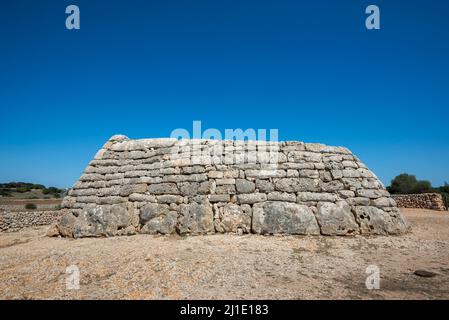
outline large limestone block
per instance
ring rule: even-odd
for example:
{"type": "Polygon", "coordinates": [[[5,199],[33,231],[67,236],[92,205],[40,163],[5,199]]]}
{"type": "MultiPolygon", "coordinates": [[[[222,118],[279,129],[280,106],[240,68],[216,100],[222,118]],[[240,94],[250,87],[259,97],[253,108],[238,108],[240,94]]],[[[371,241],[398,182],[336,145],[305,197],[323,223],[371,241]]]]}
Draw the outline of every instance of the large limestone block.
{"type": "Polygon", "coordinates": [[[306,206],[288,202],[267,201],[263,203],[258,203],[254,205],[253,210],[252,231],[259,234],[288,234],[311,235],[318,235],[320,232],[319,227],[311,209],[306,206]]]}
{"type": "Polygon", "coordinates": [[[169,211],[159,215],[151,219],[142,227],[140,231],[141,233],[156,234],[170,234],[175,233],[178,214],[176,211],[169,211]]]}
{"type": "Polygon", "coordinates": [[[322,235],[344,235],[358,233],[359,227],[355,220],[353,213],[351,212],[351,208],[345,201],[341,201],[336,204],[329,202],[319,203],[318,206],[316,216],[322,235]]]}
{"type": "Polygon", "coordinates": [[[248,205],[239,205],[230,203],[224,206],[225,207],[216,208],[217,215],[215,221],[215,231],[223,233],[238,233],[240,229],[244,233],[249,233],[251,229],[251,207],[248,205]]]}
{"type": "Polygon", "coordinates": [[[362,234],[371,234],[384,235],[393,234],[391,235],[401,234],[407,232],[410,227],[404,217],[396,211],[391,212],[387,212],[378,208],[369,206],[355,206],[353,209],[357,222],[360,226],[360,230],[362,234]]]}
{"type": "Polygon", "coordinates": [[[206,234],[214,232],[213,213],[212,207],[210,203],[204,202],[200,204],[195,202],[192,203],[180,205],[178,221],[177,226],[177,231],[181,234],[206,234]]]}
{"type": "Polygon", "coordinates": [[[154,184],[150,185],[148,191],[152,194],[175,194],[175,195],[180,193],[177,187],[176,183],[161,183],[157,184],[154,184]]]}
{"type": "Polygon", "coordinates": [[[250,194],[242,194],[237,196],[238,202],[242,204],[253,204],[258,202],[262,202],[266,200],[267,200],[267,195],[263,193],[254,193],[250,194]]]}
{"type": "Polygon", "coordinates": [[[237,179],[236,182],[236,188],[237,192],[242,194],[245,193],[253,193],[255,190],[255,183],[251,181],[249,181],[245,179],[237,179]]]}
{"type": "Polygon", "coordinates": [[[275,189],[278,191],[294,193],[292,192],[298,192],[315,191],[317,186],[317,182],[313,179],[307,178],[283,178],[278,180],[275,183],[275,189]]]}
{"type": "Polygon", "coordinates": [[[149,221],[157,217],[168,214],[169,210],[169,205],[165,204],[154,203],[150,203],[141,208],[140,213],[140,222],[141,224],[145,224],[149,221]]]}
{"type": "Polygon", "coordinates": [[[83,211],[76,217],[71,213],[66,214],[61,220],[58,226],[61,234],[67,236],[76,238],[87,237],[112,236],[123,234],[123,230],[129,230],[133,228],[132,224],[133,218],[129,212],[126,204],[118,204],[112,205],[94,206],[83,211]]]}

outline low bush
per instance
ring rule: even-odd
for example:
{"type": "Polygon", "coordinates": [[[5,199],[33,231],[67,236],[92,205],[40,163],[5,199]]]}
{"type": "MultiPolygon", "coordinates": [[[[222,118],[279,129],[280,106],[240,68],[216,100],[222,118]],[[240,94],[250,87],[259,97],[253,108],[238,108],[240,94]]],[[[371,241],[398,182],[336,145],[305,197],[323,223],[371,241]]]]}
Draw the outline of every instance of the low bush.
{"type": "Polygon", "coordinates": [[[37,209],[37,206],[33,203],[28,203],[25,205],[25,209],[28,210],[33,210],[37,209]]]}

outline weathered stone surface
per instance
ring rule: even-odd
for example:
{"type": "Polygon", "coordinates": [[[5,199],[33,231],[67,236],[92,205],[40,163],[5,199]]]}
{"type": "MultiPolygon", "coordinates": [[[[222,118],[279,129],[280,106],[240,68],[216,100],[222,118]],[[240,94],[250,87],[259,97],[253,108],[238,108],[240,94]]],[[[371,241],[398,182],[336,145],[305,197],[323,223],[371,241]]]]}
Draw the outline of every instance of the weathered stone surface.
{"type": "Polygon", "coordinates": [[[209,201],[212,202],[229,202],[230,200],[230,195],[228,194],[214,194],[209,196],[209,201]]]}
{"type": "MultiPolygon", "coordinates": [[[[191,167],[183,167],[182,169],[182,173],[185,174],[194,174],[203,173],[205,172],[205,168],[202,166],[195,166],[191,167]]],[[[170,174],[176,174],[176,172],[174,172],[170,174]]]]}
{"type": "Polygon", "coordinates": [[[168,214],[169,210],[169,206],[166,204],[153,203],[149,203],[142,208],[140,212],[140,222],[141,224],[145,224],[149,221],[159,216],[168,214]]]}
{"type": "Polygon", "coordinates": [[[275,189],[279,191],[294,193],[294,192],[313,191],[315,191],[317,186],[316,182],[312,179],[308,178],[282,178],[284,179],[280,179],[275,182],[275,189]]]}
{"type": "Polygon", "coordinates": [[[215,193],[218,194],[228,194],[232,195],[236,194],[236,186],[234,185],[220,185],[215,188],[215,193]]]}
{"type": "Polygon", "coordinates": [[[128,196],[133,193],[144,193],[147,191],[148,187],[148,185],[146,184],[137,184],[135,185],[126,185],[121,187],[120,190],[120,196],[124,197],[128,196]]]}
{"type": "Polygon", "coordinates": [[[319,185],[322,191],[327,192],[343,191],[344,187],[343,183],[337,180],[333,181],[327,182],[321,182],[319,185]]]}
{"type": "Polygon", "coordinates": [[[333,179],[339,179],[343,177],[343,174],[341,170],[331,170],[330,172],[333,179]]]}
{"type": "Polygon", "coordinates": [[[198,194],[207,194],[214,193],[216,188],[216,184],[215,181],[211,180],[209,181],[201,182],[198,188],[198,194]]]}
{"type": "Polygon", "coordinates": [[[272,201],[279,201],[292,202],[296,202],[296,195],[292,193],[283,192],[279,192],[275,191],[276,192],[270,192],[267,196],[267,200],[272,201]]]}
{"type": "Polygon", "coordinates": [[[267,200],[267,195],[263,193],[254,193],[252,194],[242,194],[237,196],[238,202],[242,204],[253,204],[259,202],[261,202],[267,200]]]}
{"type": "Polygon", "coordinates": [[[317,201],[324,201],[335,202],[337,198],[335,194],[329,193],[323,193],[303,192],[298,192],[297,196],[297,200],[298,202],[317,201]]]}
{"type": "Polygon", "coordinates": [[[200,234],[218,232],[234,232],[240,234],[248,232],[250,224],[259,233],[317,234],[319,219],[322,234],[337,235],[350,234],[358,232],[354,223],[361,226],[362,233],[405,233],[399,210],[384,186],[369,169],[346,148],[290,141],[281,142],[155,139],[131,140],[123,136],[115,136],[108,141],[89,164],[80,179],[69,192],[61,206],[68,212],[58,225],[58,233],[68,237],[102,236],[132,234],[136,232],[153,234],[162,233],[200,234]],[[359,222],[366,217],[369,222],[359,222]]]}
{"type": "Polygon", "coordinates": [[[343,170],[342,171],[342,176],[345,178],[357,178],[361,177],[361,173],[359,171],[352,169],[345,169],[343,170]]]}
{"type": "Polygon", "coordinates": [[[183,196],[193,196],[199,193],[199,189],[200,185],[198,182],[183,182],[178,184],[180,192],[183,196]]]}
{"type": "Polygon", "coordinates": [[[200,182],[205,181],[208,179],[207,174],[191,174],[187,175],[167,175],[163,176],[163,182],[200,182]]]}
{"type": "Polygon", "coordinates": [[[156,201],[159,203],[165,203],[169,204],[173,203],[175,204],[179,204],[183,203],[184,198],[182,196],[176,195],[159,195],[161,196],[156,196],[156,201]]]}
{"type": "Polygon", "coordinates": [[[217,216],[215,220],[215,229],[217,232],[224,233],[230,232],[231,233],[238,233],[240,229],[242,233],[249,233],[251,229],[251,207],[248,205],[244,205],[240,206],[235,204],[228,204],[225,206],[217,209],[217,216]]]}
{"type": "Polygon", "coordinates": [[[308,162],[319,162],[323,159],[320,153],[303,151],[293,151],[288,153],[288,161],[293,162],[299,162],[303,161],[308,162]]]}
{"type": "Polygon", "coordinates": [[[260,191],[258,192],[263,192],[268,193],[274,191],[274,184],[267,180],[263,180],[257,179],[256,182],[256,188],[260,191]]]}
{"type": "Polygon", "coordinates": [[[372,199],[376,199],[381,197],[386,194],[380,190],[364,189],[360,189],[356,191],[356,192],[358,196],[372,199]]]}
{"type": "Polygon", "coordinates": [[[140,231],[141,233],[156,234],[171,234],[175,232],[178,214],[176,211],[169,211],[159,215],[151,219],[142,227],[140,231]]]}
{"type": "Polygon", "coordinates": [[[260,179],[278,177],[285,177],[286,175],[286,171],[282,170],[246,170],[246,176],[249,177],[258,178],[260,179]]]}
{"type": "Polygon", "coordinates": [[[314,178],[319,178],[319,174],[318,170],[313,170],[306,169],[302,170],[299,170],[299,177],[309,178],[316,179],[314,178]]]}
{"type": "Polygon", "coordinates": [[[355,197],[355,192],[348,190],[339,190],[338,193],[339,196],[344,199],[348,198],[352,198],[355,197]]]}
{"type": "Polygon", "coordinates": [[[181,234],[205,234],[214,232],[213,213],[212,206],[206,203],[200,204],[196,203],[185,204],[181,204],[178,218],[177,231],[181,234]]]}
{"type": "Polygon", "coordinates": [[[60,235],[60,231],[59,230],[56,222],[55,222],[47,229],[46,234],[47,237],[56,237],[60,235]]]}
{"type": "Polygon", "coordinates": [[[379,208],[395,206],[392,202],[393,201],[395,201],[392,198],[388,197],[383,197],[372,200],[373,207],[374,206],[379,208]]]}
{"type": "Polygon", "coordinates": [[[355,197],[353,198],[347,198],[346,200],[348,203],[349,204],[353,206],[366,206],[370,204],[370,200],[369,198],[359,197],[355,197]]]}
{"type": "Polygon", "coordinates": [[[300,234],[305,235],[309,234],[314,235],[318,235],[320,232],[317,222],[313,214],[311,209],[305,206],[294,203],[286,202],[277,202],[267,201],[267,202],[255,204],[253,207],[252,231],[259,234],[300,234]]]}
{"type": "Polygon", "coordinates": [[[129,213],[126,205],[122,204],[117,205],[105,206],[96,206],[83,211],[76,217],[69,213],[64,216],[59,223],[58,226],[61,235],[76,238],[87,237],[110,236],[118,235],[118,231],[132,225],[132,217],[129,213]]]}
{"type": "Polygon", "coordinates": [[[208,177],[211,179],[222,179],[224,175],[223,176],[223,172],[214,170],[208,172],[208,177]]]}
{"type": "Polygon", "coordinates": [[[148,192],[152,194],[178,194],[180,193],[175,183],[161,183],[157,184],[153,184],[149,186],[148,192]]]}
{"type": "Polygon", "coordinates": [[[65,237],[70,237],[70,238],[74,237],[74,229],[77,222],[76,216],[71,212],[68,212],[63,215],[61,219],[57,225],[60,234],[65,237]]]}
{"type": "Polygon", "coordinates": [[[315,215],[323,235],[340,235],[353,234],[358,233],[359,227],[355,220],[353,213],[351,212],[351,208],[345,201],[341,201],[335,204],[330,202],[320,203],[318,205],[317,212],[315,215]]]}
{"type": "Polygon", "coordinates": [[[147,202],[156,202],[156,197],[153,195],[151,195],[134,193],[130,195],[129,196],[129,201],[147,202]]]}
{"type": "Polygon", "coordinates": [[[238,193],[251,193],[255,191],[255,183],[251,181],[249,181],[245,179],[237,179],[236,182],[236,189],[238,193]]]}
{"type": "Polygon", "coordinates": [[[390,214],[380,209],[375,207],[365,206],[355,206],[353,209],[357,222],[360,226],[360,230],[362,234],[369,234],[386,235],[391,234],[393,235],[405,233],[409,228],[407,221],[398,213],[394,213],[390,214]]]}

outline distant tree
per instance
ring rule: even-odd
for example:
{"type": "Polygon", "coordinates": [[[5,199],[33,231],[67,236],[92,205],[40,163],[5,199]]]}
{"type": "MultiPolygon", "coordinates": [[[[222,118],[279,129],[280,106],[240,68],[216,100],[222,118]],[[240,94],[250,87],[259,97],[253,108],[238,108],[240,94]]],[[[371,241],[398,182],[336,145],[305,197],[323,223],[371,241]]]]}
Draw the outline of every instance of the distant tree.
{"type": "Polygon", "coordinates": [[[434,192],[438,190],[443,187],[434,189],[429,181],[425,180],[417,180],[415,176],[406,173],[402,173],[394,178],[391,182],[391,186],[386,189],[392,194],[406,194],[423,193],[434,192]]]}
{"type": "Polygon", "coordinates": [[[413,193],[426,193],[433,192],[433,189],[431,184],[429,181],[421,180],[419,182],[418,180],[413,190],[413,193]]]}
{"type": "Polygon", "coordinates": [[[388,189],[390,193],[395,194],[408,194],[413,192],[416,185],[418,181],[414,175],[410,175],[406,173],[402,173],[394,178],[391,182],[391,186],[388,189]]]}
{"type": "Polygon", "coordinates": [[[449,194],[449,185],[446,181],[444,184],[444,185],[438,188],[440,192],[446,193],[449,194]]]}
{"type": "Polygon", "coordinates": [[[58,188],[52,187],[50,187],[46,190],[50,191],[48,192],[52,194],[56,194],[60,193],[60,190],[58,188]]]}

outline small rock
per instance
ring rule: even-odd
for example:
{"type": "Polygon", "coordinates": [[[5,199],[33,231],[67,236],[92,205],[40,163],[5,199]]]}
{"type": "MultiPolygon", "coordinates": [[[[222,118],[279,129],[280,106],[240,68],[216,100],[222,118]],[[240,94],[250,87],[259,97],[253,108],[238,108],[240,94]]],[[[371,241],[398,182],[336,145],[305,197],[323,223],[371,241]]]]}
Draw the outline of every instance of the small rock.
{"type": "Polygon", "coordinates": [[[431,277],[435,277],[437,274],[433,272],[424,270],[417,270],[413,273],[416,275],[420,277],[431,278],[431,277]]]}
{"type": "Polygon", "coordinates": [[[60,235],[59,228],[58,230],[57,223],[53,223],[47,231],[46,234],[46,236],[51,237],[56,237],[60,235]]]}

